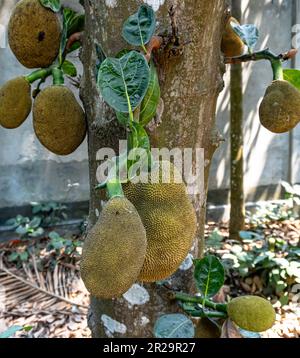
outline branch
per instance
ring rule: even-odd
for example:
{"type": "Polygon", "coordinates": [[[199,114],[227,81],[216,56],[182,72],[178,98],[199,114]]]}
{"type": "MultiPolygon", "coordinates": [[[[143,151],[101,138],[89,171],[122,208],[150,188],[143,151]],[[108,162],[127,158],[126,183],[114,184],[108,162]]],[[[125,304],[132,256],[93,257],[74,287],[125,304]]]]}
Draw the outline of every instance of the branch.
{"type": "Polygon", "coordinates": [[[236,57],[226,57],[225,60],[225,64],[238,64],[246,62],[264,60],[274,61],[279,60],[283,62],[293,58],[295,57],[298,51],[296,49],[292,49],[289,51],[285,53],[279,54],[281,55],[276,55],[269,50],[270,49],[266,49],[264,50],[236,57]]]}

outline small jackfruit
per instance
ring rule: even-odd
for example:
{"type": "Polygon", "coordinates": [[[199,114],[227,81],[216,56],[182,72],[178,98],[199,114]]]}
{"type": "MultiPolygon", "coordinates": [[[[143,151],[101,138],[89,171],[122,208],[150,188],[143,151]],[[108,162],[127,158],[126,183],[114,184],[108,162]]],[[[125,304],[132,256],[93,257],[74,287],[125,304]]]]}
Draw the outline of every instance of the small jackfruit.
{"type": "Polygon", "coordinates": [[[284,80],[275,80],[267,89],[264,98],[260,106],[259,110],[260,122],[265,128],[274,133],[284,133],[293,129],[300,122],[300,91],[295,88],[292,84],[284,80]]]}
{"type": "Polygon", "coordinates": [[[83,110],[77,101],[71,90],[64,86],[60,85],[55,85],[47,88],[40,92],[34,101],[33,110],[33,123],[35,132],[40,142],[44,146],[50,151],[58,155],[68,155],[74,152],[84,140],[86,133],[86,125],[85,116],[83,110]]]}
{"type": "Polygon", "coordinates": [[[31,110],[32,105],[31,92],[31,87],[28,81],[23,77],[18,77],[5,83],[0,89],[0,125],[4,127],[9,129],[13,129],[18,127],[25,121],[29,114],[31,110]]]}
{"type": "Polygon", "coordinates": [[[195,331],[195,338],[210,339],[220,338],[221,334],[219,327],[210,319],[206,317],[200,319],[197,323],[195,331]]]}
{"type": "Polygon", "coordinates": [[[19,62],[28,68],[38,68],[49,67],[58,55],[62,28],[60,20],[57,14],[41,5],[39,0],[20,0],[14,9],[9,22],[8,29],[8,39],[10,47],[19,62]]]}
{"type": "Polygon", "coordinates": [[[138,279],[145,282],[153,282],[167,278],[175,272],[187,256],[195,237],[196,229],[196,215],[193,206],[188,197],[184,183],[177,183],[178,173],[173,164],[162,161],[149,175],[148,183],[128,183],[122,187],[126,196],[135,206],[141,218],[146,230],[148,244],[146,258],[141,272],[138,279]],[[170,167],[170,176],[171,180],[167,183],[163,180],[163,176],[168,172],[168,167],[170,167]]]}
{"type": "Polygon", "coordinates": [[[239,23],[234,17],[230,17],[226,25],[221,44],[221,49],[225,56],[228,57],[235,57],[240,56],[243,54],[244,50],[244,44],[240,37],[239,37],[233,29],[231,23],[235,23],[235,24],[239,25],[239,23]]]}
{"type": "Polygon", "coordinates": [[[271,328],[274,324],[276,315],[275,311],[270,302],[260,297],[256,296],[241,296],[230,301],[227,307],[228,317],[234,322],[241,328],[248,331],[255,332],[263,332],[271,328]]]}
{"type": "Polygon", "coordinates": [[[81,265],[81,276],[89,292],[95,297],[105,299],[109,299],[118,297],[125,293],[136,282],[145,258],[147,242],[145,229],[135,208],[125,197],[113,197],[107,204],[102,211],[98,221],[88,235],[84,244],[81,265]]]}

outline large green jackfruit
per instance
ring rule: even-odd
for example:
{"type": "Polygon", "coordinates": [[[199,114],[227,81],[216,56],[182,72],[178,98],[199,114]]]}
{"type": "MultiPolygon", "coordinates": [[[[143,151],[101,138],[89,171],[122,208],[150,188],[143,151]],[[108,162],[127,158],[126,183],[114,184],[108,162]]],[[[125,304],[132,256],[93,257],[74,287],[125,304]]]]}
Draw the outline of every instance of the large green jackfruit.
{"type": "Polygon", "coordinates": [[[245,45],[241,39],[236,33],[233,29],[231,24],[232,22],[238,25],[239,25],[239,23],[234,17],[230,17],[226,25],[225,30],[223,34],[221,46],[222,51],[226,57],[235,57],[240,56],[243,54],[245,45]]]}
{"type": "Polygon", "coordinates": [[[81,265],[81,276],[89,292],[95,297],[105,299],[109,299],[119,297],[129,289],[136,281],[141,270],[145,258],[147,242],[145,229],[135,208],[126,198],[116,197],[109,201],[102,211],[99,219],[93,228],[89,233],[84,244],[81,265]]]}
{"type": "Polygon", "coordinates": [[[29,114],[31,110],[32,105],[31,92],[31,87],[28,81],[23,77],[18,77],[5,83],[0,89],[0,125],[4,127],[9,129],[13,129],[18,127],[25,121],[29,114]]]}
{"type": "Polygon", "coordinates": [[[56,85],[44,89],[36,98],[33,107],[33,123],[35,132],[40,142],[44,146],[50,151],[58,155],[68,155],[74,152],[84,140],[86,133],[86,125],[85,116],[83,110],[77,101],[71,90],[64,86],[60,85],[56,85]]]}
{"type": "Polygon", "coordinates": [[[184,183],[178,183],[174,179],[174,172],[178,177],[178,173],[172,164],[168,162],[161,162],[152,173],[152,181],[149,175],[149,183],[129,183],[123,186],[124,192],[126,196],[135,206],[141,218],[146,230],[147,236],[147,252],[145,262],[139,277],[139,280],[146,282],[153,282],[167,278],[175,272],[186,257],[190,250],[196,233],[196,216],[195,211],[186,191],[186,187],[184,183]],[[171,179],[170,183],[164,183],[162,179],[165,168],[163,164],[170,165],[171,179]],[[155,177],[160,179],[155,183],[155,177]]]}
{"type": "Polygon", "coordinates": [[[270,302],[260,297],[256,296],[241,296],[230,301],[227,308],[228,314],[231,320],[236,323],[239,327],[245,330],[255,332],[263,332],[271,328],[274,324],[276,315],[275,311],[270,302]]]}
{"type": "Polygon", "coordinates": [[[14,9],[9,22],[8,29],[8,39],[10,47],[19,62],[28,68],[34,68],[47,67],[51,65],[57,56],[59,50],[62,27],[58,15],[49,9],[42,6],[39,0],[20,0],[14,9]]]}
{"type": "Polygon", "coordinates": [[[260,119],[261,123],[265,128],[274,133],[284,133],[293,129],[300,122],[300,91],[295,88],[292,84],[284,80],[275,80],[267,89],[264,98],[260,106],[259,111],[260,119]]]}

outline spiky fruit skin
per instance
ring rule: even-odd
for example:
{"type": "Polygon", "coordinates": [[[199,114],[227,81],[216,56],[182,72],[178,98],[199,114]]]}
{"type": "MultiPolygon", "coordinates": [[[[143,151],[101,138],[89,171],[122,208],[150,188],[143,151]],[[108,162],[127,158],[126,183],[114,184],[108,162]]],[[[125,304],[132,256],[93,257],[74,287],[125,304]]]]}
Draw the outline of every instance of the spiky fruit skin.
{"type": "Polygon", "coordinates": [[[125,293],[136,282],[145,258],[147,242],[145,229],[137,212],[134,206],[125,198],[116,197],[110,200],[103,209],[99,219],[93,228],[89,233],[84,244],[81,265],[81,276],[89,292],[95,297],[103,299],[109,299],[118,297],[125,293]]]}
{"type": "Polygon", "coordinates": [[[240,37],[236,34],[231,25],[232,21],[233,22],[239,25],[239,23],[235,18],[231,17],[230,18],[227,23],[225,29],[222,39],[221,48],[222,51],[226,57],[235,57],[240,56],[243,54],[245,45],[244,44],[240,37]]]}
{"type": "Polygon", "coordinates": [[[61,34],[61,24],[58,15],[49,9],[42,6],[38,0],[21,0],[14,9],[9,22],[8,29],[8,39],[10,47],[19,62],[28,68],[42,68],[50,66],[57,56],[59,50],[61,34]]]}
{"type": "Polygon", "coordinates": [[[211,339],[220,338],[221,334],[220,330],[216,324],[212,322],[209,318],[205,317],[200,319],[197,323],[195,331],[195,338],[207,339],[211,339]]]}
{"type": "MultiPolygon", "coordinates": [[[[148,183],[129,183],[123,186],[124,192],[126,196],[135,206],[141,218],[146,230],[148,242],[146,259],[138,279],[144,282],[153,282],[165,279],[174,273],[189,253],[196,233],[196,216],[194,208],[190,201],[186,191],[185,183],[178,183],[173,180],[169,183],[163,183],[162,180],[163,167],[161,163],[156,170],[158,182],[153,184],[150,177],[148,183]]],[[[173,165],[166,161],[166,163],[171,165],[171,179],[176,171],[173,165]]]]}
{"type": "Polygon", "coordinates": [[[255,332],[263,332],[271,328],[274,324],[276,315],[275,311],[270,302],[260,297],[256,296],[241,296],[230,301],[227,308],[228,315],[230,319],[234,322],[241,328],[248,331],[255,332]]]}
{"type": "Polygon", "coordinates": [[[71,90],[64,86],[56,85],[47,88],[40,92],[36,98],[33,107],[33,124],[36,135],[42,145],[55,154],[60,155],[68,155],[74,152],[84,140],[86,133],[86,123],[84,113],[71,90]]]}
{"type": "Polygon", "coordinates": [[[260,106],[259,111],[260,121],[263,126],[270,131],[277,134],[288,132],[294,128],[300,122],[300,92],[290,83],[284,80],[275,80],[267,89],[264,98],[260,106]]]}
{"type": "Polygon", "coordinates": [[[31,87],[28,81],[23,77],[18,77],[5,83],[0,89],[0,125],[4,127],[9,129],[13,129],[19,127],[26,119],[31,111],[32,104],[31,93],[31,87]]]}

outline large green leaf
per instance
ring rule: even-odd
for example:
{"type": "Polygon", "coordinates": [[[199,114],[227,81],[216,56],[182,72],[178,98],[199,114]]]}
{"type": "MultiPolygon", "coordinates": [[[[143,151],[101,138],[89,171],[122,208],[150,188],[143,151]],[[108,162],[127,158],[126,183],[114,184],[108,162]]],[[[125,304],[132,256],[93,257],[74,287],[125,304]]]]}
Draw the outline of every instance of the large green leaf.
{"type": "Polygon", "coordinates": [[[138,12],[129,17],[127,21],[124,23],[123,28],[122,34],[125,40],[130,44],[136,46],[145,46],[151,39],[155,32],[156,26],[156,18],[155,13],[151,7],[147,5],[141,5],[138,12]]]}
{"type": "Polygon", "coordinates": [[[259,32],[256,26],[251,24],[239,25],[233,22],[232,21],[231,25],[236,34],[240,37],[247,47],[252,50],[255,46],[256,45],[259,38],[259,32]]]}
{"type": "Polygon", "coordinates": [[[129,144],[129,149],[140,148],[144,149],[148,151],[150,150],[150,142],[149,137],[146,131],[142,125],[136,122],[133,122],[133,125],[132,130],[129,134],[128,138],[129,144]]]}
{"type": "Polygon", "coordinates": [[[148,89],[146,94],[143,100],[141,105],[140,118],[140,123],[144,126],[146,126],[153,118],[155,116],[160,99],[160,88],[158,76],[157,71],[153,62],[154,61],[151,61],[150,68],[150,80],[148,89]]]}
{"type": "Polygon", "coordinates": [[[154,334],[156,338],[168,338],[187,339],[194,338],[195,334],[195,329],[192,321],[186,316],[182,314],[168,314],[170,315],[165,315],[159,318],[156,322],[154,328],[154,334]]]}
{"type": "Polygon", "coordinates": [[[59,12],[61,8],[61,5],[60,0],[40,0],[41,5],[52,10],[54,12],[59,12]]]}
{"type": "Polygon", "coordinates": [[[283,70],[284,74],[284,79],[290,83],[294,86],[299,90],[300,90],[300,71],[295,69],[285,69],[283,70]]]}
{"type": "Polygon", "coordinates": [[[100,66],[98,77],[98,86],[105,101],[114,109],[119,112],[128,113],[135,110],[141,103],[147,91],[149,83],[150,73],[148,64],[143,55],[135,51],[131,51],[120,58],[107,58],[100,66]]]}
{"type": "Polygon", "coordinates": [[[200,260],[195,260],[195,269],[194,276],[196,283],[197,288],[204,297],[207,298],[215,296],[224,284],[225,277],[225,273],[223,265],[217,257],[209,255],[204,258],[200,260]]]}
{"type": "Polygon", "coordinates": [[[21,326],[12,326],[5,331],[1,333],[0,334],[0,338],[8,338],[12,337],[15,333],[23,329],[23,327],[21,326]]]}

